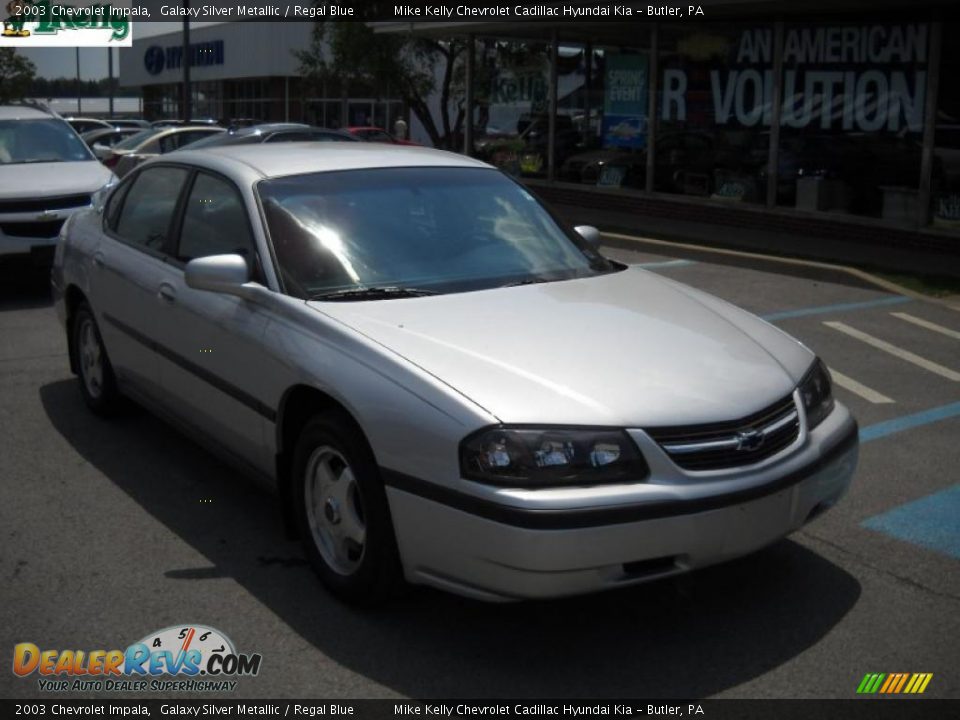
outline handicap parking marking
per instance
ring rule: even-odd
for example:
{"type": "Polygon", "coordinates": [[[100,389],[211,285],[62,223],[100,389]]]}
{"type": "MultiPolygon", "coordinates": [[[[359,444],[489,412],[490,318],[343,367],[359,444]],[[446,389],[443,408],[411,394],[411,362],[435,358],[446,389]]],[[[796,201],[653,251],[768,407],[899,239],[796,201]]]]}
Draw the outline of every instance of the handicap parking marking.
{"type": "Polygon", "coordinates": [[[828,314],[896,305],[911,302],[911,297],[899,296],[885,297],[872,300],[807,307],[761,315],[760,317],[768,322],[814,315],[828,314]]]}
{"type": "Polygon", "coordinates": [[[960,416],[960,401],[914,413],[909,415],[880,422],[861,428],[859,432],[860,443],[866,443],[899,432],[936,422],[960,416]]]}
{"type": "Polygon", "coordinates": [[[956,558],[960,560],[960,483],[943,490],[899,506],[891,510],[863,521],[860,526],[877,531],[901,540],[932,549],[956,558]]]}
{"type": "Polygon", "coordinates": [[[829,371],[835,384],[844,389],[874,404],[890,404],[895,403],[895,400],[881,393],[838,371],[834,368],[830,366],[829,371]]]}
{"type": "Polygon", "coordinates": [[[960,332],[912,315],[906,313],[892,312],[892,316],[928,330],[942,334],[955,339],[960,340],[960,332]]]}
{"type": "Polygon", "coordinates": [[[960,382],[960,373],[923,357],[859,330],[839,321],[824,321],[824,325],[863,342],[909,363],[945,378],[954,382],[960,382]]]}

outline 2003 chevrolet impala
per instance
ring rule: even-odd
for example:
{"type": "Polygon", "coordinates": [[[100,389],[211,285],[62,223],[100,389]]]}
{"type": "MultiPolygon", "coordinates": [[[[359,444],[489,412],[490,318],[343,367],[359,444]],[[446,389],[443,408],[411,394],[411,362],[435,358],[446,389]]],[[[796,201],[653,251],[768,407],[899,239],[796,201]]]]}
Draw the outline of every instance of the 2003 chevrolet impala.
{"type": "Polygon", "coordinates": [[[561,596],[629,585],[705,566],[754,551],[795,530],[840,499],[849,485],[858,457],[856,424],[846,408],[833,400],[828,371],[811,351],[773,326],[716,298],[651,273],[607,260],[596,250],[597,230],[565,227],[520,184],[477,160],[429,149],[343,143],[184,150],[146,163],[65,226],[57,249],[53,278],[57,311],[67,330],[71,364],[86,402],[95,413],[110,413],[125,395],[147,406],[275,487],[315,569],[332,592],[359,601],[382,596],[404,579],[487,600],[561,596]]]}

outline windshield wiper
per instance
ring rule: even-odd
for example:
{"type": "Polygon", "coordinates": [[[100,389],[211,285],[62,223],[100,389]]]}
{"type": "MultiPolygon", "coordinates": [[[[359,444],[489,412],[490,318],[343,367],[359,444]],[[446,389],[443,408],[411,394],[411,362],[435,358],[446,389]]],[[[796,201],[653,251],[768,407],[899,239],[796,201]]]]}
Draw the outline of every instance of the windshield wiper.
{"type": "Polygon", "coordinates": [[[499,286],[502,287],[514,287],[526,285],[545,283],[558,281],[560,279],[556,278],[534,277],[512,282],[499,286]]]}
{"type": "Polygon", "coordinates": [[[393,286],[385,286],[383,287],[362,287],[350,288],[312,295],[310,300],[331,301],[372,300],[438,295],[435,291],[417,288],[393,286]]]}

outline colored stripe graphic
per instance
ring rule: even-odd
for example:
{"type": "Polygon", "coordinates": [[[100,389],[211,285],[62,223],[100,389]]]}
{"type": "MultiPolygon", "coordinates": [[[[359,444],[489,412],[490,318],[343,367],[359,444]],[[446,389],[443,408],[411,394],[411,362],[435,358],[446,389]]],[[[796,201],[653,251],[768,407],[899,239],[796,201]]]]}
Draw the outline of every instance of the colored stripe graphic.
{"type": "Polygon", "coordinates": [[[857,694],[923,694],[933,677],[933,673],[866,673],[856,690],[857,694]]]}

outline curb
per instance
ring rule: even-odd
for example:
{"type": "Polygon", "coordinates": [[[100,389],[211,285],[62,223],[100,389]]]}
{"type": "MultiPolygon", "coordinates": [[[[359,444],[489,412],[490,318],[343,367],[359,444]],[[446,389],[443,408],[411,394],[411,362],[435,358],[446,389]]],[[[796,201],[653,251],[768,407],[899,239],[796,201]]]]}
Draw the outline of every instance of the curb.
{"type": "Polygon", "coordinates": [[[947,298],[938,298],[923,294],[876,276],[857,268],[817,261],[768,255],[752,252],[705,246],[613,232],[601,231],[606,245],[634,251],[639,246],[658,254],[668,254],[672,257],[725,264],[754,269],[789,274],[810,279],[833,282],[871,289],[878,289],[935,304],[960,312],[960,296],[951,296],[947,298]]]}

